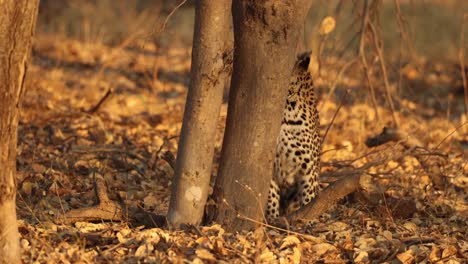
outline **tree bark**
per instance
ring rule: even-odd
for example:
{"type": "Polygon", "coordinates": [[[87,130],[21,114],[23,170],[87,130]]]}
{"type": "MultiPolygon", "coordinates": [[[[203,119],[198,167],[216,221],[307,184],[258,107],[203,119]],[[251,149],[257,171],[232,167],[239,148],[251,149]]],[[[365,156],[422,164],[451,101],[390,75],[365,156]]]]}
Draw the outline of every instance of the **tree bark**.
{"type": "Polygon", "coordinates": [[[195,27],[192,56],[191,79],[185,110],[178,152],[173,186],[168,214],[168,221],[175,226],[182,224],[193,224],[197,225],[201,222],[207,198],[213,160],[216,128],[219,116],[225,81],[228,76],[230,65],[224,61],[227,57],[228,37],[231,15],[230,11],[231,5],[231,0],[199,0],[196,4],[195,27]]]}
{"type": "Polygon", "coordinates": [[[21,263],[20,258],[19,236],[17,227],[15,199],[16,191],[15,177],[16,173],[16,152],[19,106],[24,90],[24,83],[34,30],[39,0],[2,0],[0,4],[1,13],[0,18],[0,263],[21,263]]]}
{"type": "Polygon", "coordinates": [[[219,206],[216,221],[231,230],[249,229],[255,227],[255,221],[262,221],[270,181],[272,176],[276,142],[280,127],[290,76],[296,56],[295,55],[300,29],[311,5],[312,0],[281,1],[271,0],[234,0],[232,5],[234,24],[234,61],[226,129],[218,177],[215,188],[215,197],[219,206]]]}

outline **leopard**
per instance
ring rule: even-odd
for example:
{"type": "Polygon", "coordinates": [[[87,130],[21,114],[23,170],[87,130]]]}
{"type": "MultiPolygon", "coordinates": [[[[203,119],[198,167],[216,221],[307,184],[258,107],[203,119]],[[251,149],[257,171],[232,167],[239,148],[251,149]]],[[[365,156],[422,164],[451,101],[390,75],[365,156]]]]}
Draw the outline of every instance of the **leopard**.
{"type": "Polygon", "coordinates": [[[319,191],[320,156],[322,145],[319,128],[320,124],[314,85],[309,69],[310,53],[306,52],[298,56],[293,68],[289,83],[286,103],[283,112],[280,130],[277,140],[272,179],[270,183],[265,215],[268,222],[273,222],[281,216],[287,215],[310,203],[316,196],[319,191]]]}

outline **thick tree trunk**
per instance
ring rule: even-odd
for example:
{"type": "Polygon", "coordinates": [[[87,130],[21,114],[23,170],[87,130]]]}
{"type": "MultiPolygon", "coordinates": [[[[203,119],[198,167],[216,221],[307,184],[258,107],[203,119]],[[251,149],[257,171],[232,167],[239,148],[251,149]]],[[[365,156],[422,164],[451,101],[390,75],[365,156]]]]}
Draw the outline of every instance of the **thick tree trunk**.
{"type": "Polygon", "coordinates": [[[255,227],[254,221],[244,219],[249,218],[255,221],[262,221],[270,180],[272,176],[276,142],[280,127],[281,119],[287,93],[289,80],[295,59],[296,47],[300,30],[311,4],[311,0],[282,1],[272,0],[233,0],[233,10],[235,46],[233,72],[226,129],[219,172],[215,188],[215,196],[219,207],[216,221],[222,224],[231,230],[237,230],[255,227]]]}
{"type": "Polygon", "coordinates": [[[1,13],[0,18],[0,263],[20,263],[19,235],[17,228],[15,200],[16,188],[15,184],[17,131],[20,100],[24,91],[24,82],[37,13],[39,0],[2,0],[0,4],[1,13]]]}
{"type": "Polygon", "coordinates": [[[227,56],[228,37],[231,15],[230,11],[231,5],[231,0],[199,0],[196,5],[195,28],[193,44],[191,79],[180,140],[175,174],[168,215],[168,219],[171,224],[177,226],[181,224],[197,224],[201,222],[207,197],[213,159],[216,127],[222,102],[223,90],[230,66],[224,61],[227,56]]]}

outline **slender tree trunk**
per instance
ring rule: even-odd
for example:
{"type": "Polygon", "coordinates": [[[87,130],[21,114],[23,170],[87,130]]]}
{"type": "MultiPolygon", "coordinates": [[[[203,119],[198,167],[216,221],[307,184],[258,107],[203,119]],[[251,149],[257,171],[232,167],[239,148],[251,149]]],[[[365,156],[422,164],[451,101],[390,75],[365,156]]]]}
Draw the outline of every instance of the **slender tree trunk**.
{"type": "Polygon", "coordinates": [[[16,190],[15,178],[16,174],[16,152],[19,106],[24,90],[24,83],[38,8],[39,0],[2,0],[0,4],[1,13],[0,18],[0,263],[20,263],[19,233],[17,228],[15,198],[16,190]]]}
{"type": "Polygon", "coordinates": [[[254,221],[244,219],[248,218],[258,221],[262,221],[270,180],[272,176],[276,142],[280,130],[281,118],[287,93],[289,80],[295,58],[296,47],[300,30],[311,4],[312,0],[279,1],[275,0],[233,0],[234,38],[234,62],[227,122],[218,177],[215,188],[215,196],[219,207],[216,222],[220,223],[230,230],[237,230],[255,227],[254,221]]]}
{"type": "Polygon", "coordinates": [[[185,109],[184,118],[180,140],[175,173],[168,216],[169,222],[176,226],[183,224],[199,224],[202,219],[207,197],[213,159],[216,129],[222,100],[224,84],[228,74],[227,66],[224,60],[227,55],[228,37],[231,15],[230,11],[231,5],[231,0],[198,0],[196,4],[195,29],[194,35],[192,57],[191,80],[185,109]]]}

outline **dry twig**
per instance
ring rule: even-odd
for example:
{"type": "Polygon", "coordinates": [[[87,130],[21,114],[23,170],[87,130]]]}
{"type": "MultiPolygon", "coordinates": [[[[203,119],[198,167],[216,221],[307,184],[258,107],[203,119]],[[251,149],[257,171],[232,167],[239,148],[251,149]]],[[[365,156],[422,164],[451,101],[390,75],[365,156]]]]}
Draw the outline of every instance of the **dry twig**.
{"type": "Polygon", "coordinates": [[[354,58],[343,65],[338,73],[337,77],[335,78],[332,84],[325,100],[323,101],[328,101],[329,99],[336,89],[338,82],[342,77],[344,73],[348,68],[358,61],[359,57],[356,57],[354,58]]]}
{"type": "Polygon", "coordinates": [[[361,31],[358,55],[361,60],[361,66],[362,64],[364,74],[368,85],[372,103],[377,121],[380,122],[379,111],[378,113],[377,103],[375,95],[375,90],[371,80],[371,76],[365,53],[365,41],[366,29],[369,22],[369,4],[368,0],[365,0],[364,5],[363,15],[361,27],[361,31]]]}
{"type": "Polygon", "coordinates": [[[369,28],[370,28],[372,33],[374,44],[375,49],[376,49],[380,64],[381,70],[383,76],[385,89],[386,93],[386,97],[390,107],[392,115],[393,123],[394,127],[398,127],[398,121],[396,116],[395,109],[390,89],[390,85],[388,80],[388,76],[385,63],[385,59],[383,53],[381,45],[379,43],[378,38],[377,31],[374,25],[371,21],[368,21],[369,28]]]}
{"type": "Polygon", "coordinates": [[[103,104],[110,96],[112,94],[113,90],[114,89],[109,88],[104,95],[98,102],[97,104],[90,109],[85,112],[89,114],[94,114],[103,104]]]}
{"type": "Polygon", "coordinates": [[[346,100],[349,93],[349,89],[345,89],[346,93],[343,96],[338,107],[335,112],[329,124],[326,129],[326,130],[322,139],[322,142],[325,142],[326,136],[327,138],[328,133],[334,122],[341,108],[346,100]]]}
{"type": "Polygon", "coordinates": [[[467,80],[465,63],[464,52],[465,47],[464,44],[464,35],[465,21],[468,17],[468,14],[464,14],[464,15],[461,28],[460,39],[460,48],[459,53],[460,69],[463,83],[464,93],[465,107],[465,111],[468,118],[468,80],[467,80]]]}

